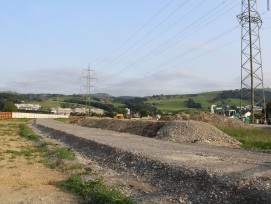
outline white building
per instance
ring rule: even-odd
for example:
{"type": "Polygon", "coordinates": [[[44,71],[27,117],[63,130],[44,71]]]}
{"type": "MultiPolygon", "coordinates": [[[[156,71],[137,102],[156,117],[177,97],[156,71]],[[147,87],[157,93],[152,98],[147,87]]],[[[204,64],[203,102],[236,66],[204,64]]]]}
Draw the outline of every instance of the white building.
{"type": "Polygon", "coordinates": [[[42,107],[40,105],[36,104],[15,104],[15,106],[16,106],[18,110],[25,110],[36,111],[40,109],[42,107]]]}
{"type": "Polygon", "coordinates": [[[71,115],[69,114],[73,111],[69,108],[61,108],[57,107],[59,108],[51,108],[51,113],[57,114],[60,115],[71,115]]]}

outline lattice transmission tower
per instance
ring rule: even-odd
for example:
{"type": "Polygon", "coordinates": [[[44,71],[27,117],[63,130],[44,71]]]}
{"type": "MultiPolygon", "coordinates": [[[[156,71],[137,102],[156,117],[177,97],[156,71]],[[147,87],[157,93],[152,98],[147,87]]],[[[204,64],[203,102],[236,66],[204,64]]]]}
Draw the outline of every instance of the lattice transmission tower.
{"type": "Polygon", "coordinates": [[[91,89],[96,86],[93,86],[93,81],[97,79],[94,77],[95,73],[95,71],[89,68],[91,67],[89,65],[87,69],[83,69],[83,76],[80,78],[83,78],[85,80],[84,85],[81,86],[85,89],[86,93],[85,94],[86,101],[86,105],[88,108],[88,115],[90,115],[90,105],[91,93],[91,89]]]}
{"type": "Polygon", "coordinates": [[[241,114],[244,110],[242,110],[243,105],[242,102],[244,100],[249,100],[250,102],[249,110],[251,113],[251,120],[253,124],[255,121],[255,112],[258,112],[258,114],[261,114],[261,119],[266,121],[265,104],[265,98],[263,78],[262,61],[261,52],[260,37],[259,32],[262,25],[262,20],[260,15],[257,10],[257,0],[242,0],[242,13],[237,16],[242,27],[241,32],[241,79],[240,102],[240,110],[241,114]],[[265,110],[262,113],[261,109],[265,110]]]}

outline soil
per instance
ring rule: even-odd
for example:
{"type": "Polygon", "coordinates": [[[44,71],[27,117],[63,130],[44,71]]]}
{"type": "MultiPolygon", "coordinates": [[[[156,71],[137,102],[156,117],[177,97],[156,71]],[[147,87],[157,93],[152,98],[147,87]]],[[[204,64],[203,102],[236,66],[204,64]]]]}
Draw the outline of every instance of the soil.
{"type": "Polygon", "coordinates": [[[41,159],[38,154],[34,157],[24,156],[17,156],[13,153],[8,153],[14,151],[29,150],[29,148],[34,148],[33,143],[17,135],[18,130],[11,126],[15,123],[10,120],[1,120],[0,135],[0,203],[7,204],[19,203],[23,204],[42,203],[42,204],[49,203],[59,204],[68,203],[74,204],[79,203],[79,199],[75,196],[61,191],[52,184],[58,181],[63,180],[67,178],[67,175],[63,175],[62,173],[44,166],[40,161],[41,159]]]}

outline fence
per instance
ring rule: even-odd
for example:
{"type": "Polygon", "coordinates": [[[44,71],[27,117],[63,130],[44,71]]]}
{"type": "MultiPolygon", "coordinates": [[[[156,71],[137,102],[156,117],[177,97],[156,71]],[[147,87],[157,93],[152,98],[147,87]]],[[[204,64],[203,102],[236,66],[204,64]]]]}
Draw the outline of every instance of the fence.
{"type": "Polygon", "coordinates": [[[0,112],[0,118],[12,118],[12,113],[10,112],[0,112]]]}
{"type": "Polygon", "coordinates": [[[67,118],[70,116],[68,115],[62,115],[50,114],[46,114],[30,113],[13,112],[0,112],[0,118],[67,118]]]}

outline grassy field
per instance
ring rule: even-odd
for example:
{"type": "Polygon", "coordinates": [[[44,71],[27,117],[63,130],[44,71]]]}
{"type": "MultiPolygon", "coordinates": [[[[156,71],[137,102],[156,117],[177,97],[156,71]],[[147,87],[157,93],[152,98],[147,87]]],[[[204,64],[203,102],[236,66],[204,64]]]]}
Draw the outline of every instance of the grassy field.
{"type": "MultiPolygon", "coordinates": [[[[166,112],[172,112],[181,111],[190,112],[197,111],[196,109],[186,108],[186,103],[189,99],[193,99],[196,103],[201,103],[202,107],[201,111],[210,111],[210,109],[211,105],[215,104],[218,106],[226,106],[224,105],[232,106],[236,105],[237,107],[240,103],[240,99],[228,99],[217,101],[215,103],[211,101],[216,97],[217,97],[220,92],[208,92],[206,93],[197,94],[183,95],[177,95],[169,97],[167,96],[163,96],[152,98],[154,97],[148,97],[147,103],[149,103],[153,105],[159,109],[160,110],[166,112]]],[[[244,100],[243,105],[247,105],[249,103],[245,101],[244,100]]]]}
{"type": "Polygon", "coordinates": [[[255,128],[240,128],[224,127],[220,127],[219,129],[229,135],[233,137],[242,143],[242,147],[246,149],[263,150],[271,150],[271,130],[269,129],[255,128]]]}

